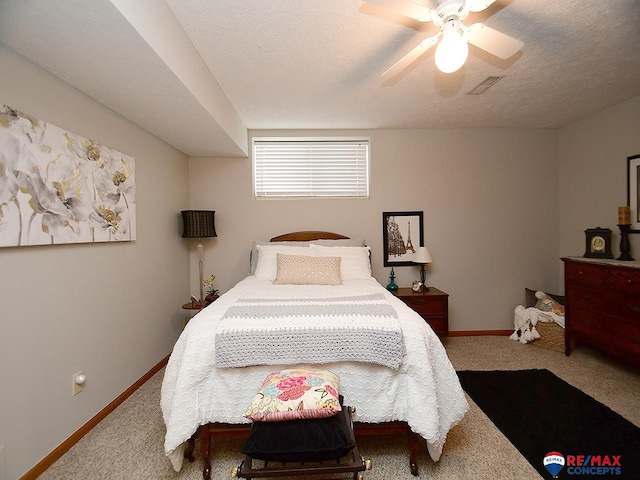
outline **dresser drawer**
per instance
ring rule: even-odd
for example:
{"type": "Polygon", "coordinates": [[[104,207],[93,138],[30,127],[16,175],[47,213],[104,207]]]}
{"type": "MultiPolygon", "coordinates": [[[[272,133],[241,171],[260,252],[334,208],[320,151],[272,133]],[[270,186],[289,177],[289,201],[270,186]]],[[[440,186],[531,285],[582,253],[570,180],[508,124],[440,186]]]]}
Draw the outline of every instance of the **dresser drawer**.
{"type": "Polygon", "coordinates": [[[622,292],[612,292],[606,299],[608,304],[600,310],[615,316],[628,321],[635,322],[640,326],[640,295],[633,295],[622,292]]]}
{"type": "Polygon", "coordinates": [[[620,350],[625,351],[639,359],[640,359],[640,324],[633,322],[620,322],[617,329],[615,342],[619,346],[620,350]]]}
{"type": "Polygon", "coordinates": [[[640,288],[640,270],[636,269],[610,269],[607,273],[606,282],[607,286],[613,290],[620,290],[625,292],[637,294],[640,288]]]}
{"type": "Polygon", "coordinates": [[[611,303],[607,295],[604,295],[602,289],[586,285],[574,283],[566,286],[565,302],[570,308],[577,305],[585,309],[600,311],[604,313],[608,311],[610,303],[611,303]]]}
{"type": "Polygon", "coordinates": [[[604,286],[605,282],[605,273],[601,267],[585,263],[577,262],[567,262],[565,265],[565,279],[567,280],[598,287],[604,286]]]}
{"type": "Polygon", "coordinates": [[[640,323],[632,321],[627,321],[590,311],[578,309],[571,315],[570,324],[570,329],[573,334],[577,335],[583,339],[591,340],[596,342],[609,351],[617,356],[628,356],[640,359],[640,323]]]}
{"type": "Polygon", "coordinates": [[[576,332],[595,337],[600,337],[607,334],[609,328],[612,322],[608,322],[606,316],[591,310],[586,310],[582,308],[577,309],[572,309],[570,313],[570,317],[567,318],[567,325],[571,332],[576,332]]]}

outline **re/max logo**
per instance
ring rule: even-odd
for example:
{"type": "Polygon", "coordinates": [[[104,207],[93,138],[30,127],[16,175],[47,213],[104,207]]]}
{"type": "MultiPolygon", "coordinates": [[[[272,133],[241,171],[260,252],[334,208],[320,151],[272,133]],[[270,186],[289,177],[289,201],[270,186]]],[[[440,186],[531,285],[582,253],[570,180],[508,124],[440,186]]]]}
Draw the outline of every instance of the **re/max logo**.
{"type": "Polygon", "coordinates": [[[621,455],[566,455],[566,466],[598,466],[621,467],[621,455]]]}

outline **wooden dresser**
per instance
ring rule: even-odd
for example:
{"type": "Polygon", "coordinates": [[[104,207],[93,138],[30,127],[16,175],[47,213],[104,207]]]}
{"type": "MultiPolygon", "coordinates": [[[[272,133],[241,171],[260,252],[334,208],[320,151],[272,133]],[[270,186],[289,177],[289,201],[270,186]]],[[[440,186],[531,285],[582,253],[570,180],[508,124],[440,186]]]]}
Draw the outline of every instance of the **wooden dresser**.
{"type": "Polygon", "coordinates": [[[640,263],[586,258],[582,257],[563,257],[565,269],[565,291],[566,313],[565,352],[568,357],[577,343],[583,343],[598,349],[619,360],[640,367],[640,263]]]}

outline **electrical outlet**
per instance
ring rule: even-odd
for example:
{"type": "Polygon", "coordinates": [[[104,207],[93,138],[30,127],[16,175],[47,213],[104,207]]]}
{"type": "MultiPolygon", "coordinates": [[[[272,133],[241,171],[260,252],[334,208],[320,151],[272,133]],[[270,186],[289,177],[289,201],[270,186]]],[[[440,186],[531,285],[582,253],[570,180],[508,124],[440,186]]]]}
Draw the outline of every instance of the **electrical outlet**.
{"type": "Polygon", "coordinates": [[[83,376],[81,377],[85,377],[81,371],[76,373],[72,375],[73,394],[74,396],[81,392],[84,388],[84,380],[80,383],[78,383],[78,377],[83,376]]]}

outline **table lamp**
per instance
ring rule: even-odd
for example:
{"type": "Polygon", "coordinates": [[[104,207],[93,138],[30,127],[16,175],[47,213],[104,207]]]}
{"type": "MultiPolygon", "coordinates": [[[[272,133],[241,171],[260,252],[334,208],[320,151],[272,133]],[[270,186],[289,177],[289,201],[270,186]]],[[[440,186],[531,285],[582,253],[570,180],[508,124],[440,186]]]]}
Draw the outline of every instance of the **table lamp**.
{"type": "Polygon", "coordinates": [[[208,237],[217,237],[214,221],[215,211],[201,210],[187,210],[181,211],[183,219],[184,228],[182,238],[198,238],[198,243],[197,247],[199,264],[199,275],[200,295],[199,302],[204,302],[203,271],[203,246],[202,239],[208,237]]]}
{"type": "Polygon", "coordinates": [[[413,257],[413,263],[419,264],[421,269],[421,275],[422,291],[428,291],[429,289],[426,285],[425,265],[432,262],[432,258],[426,246],[422,246],[417,248],[415,253],[413,257]]]}

